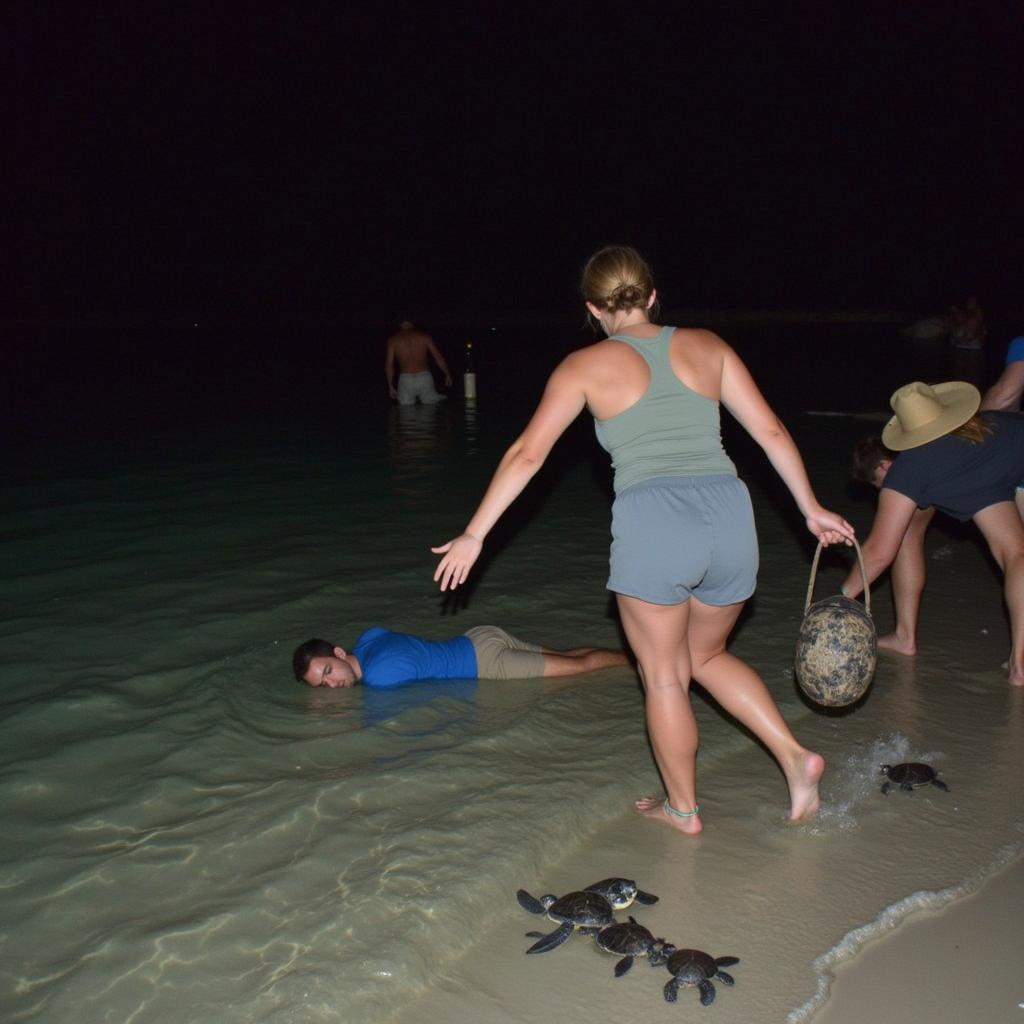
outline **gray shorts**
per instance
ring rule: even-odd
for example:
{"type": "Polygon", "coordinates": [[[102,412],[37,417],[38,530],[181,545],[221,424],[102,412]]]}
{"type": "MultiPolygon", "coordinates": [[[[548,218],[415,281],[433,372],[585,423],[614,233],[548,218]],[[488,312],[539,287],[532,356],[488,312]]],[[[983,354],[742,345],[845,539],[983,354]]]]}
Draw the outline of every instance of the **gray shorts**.
{"type": "Polygon", "coordinates": [[[685,602],[692,594],[705,604],[721,606],[744,601],[754,593],[759,560],[758,547],[751,500],[745,484],[734,475],[723,475],[659,477],[637,483],[617,496],[613,505],[609,590],[656,604],[671,605],[685,602]]]}
{"type": "Polygon", "coordinates": [[[544,657],[541,646],[522,641],[496,626],[485,625],[471,628],[464,634],[471,640],[476,654],[479,679],[520,679],[541,677],[544,673],[544,657]]]}

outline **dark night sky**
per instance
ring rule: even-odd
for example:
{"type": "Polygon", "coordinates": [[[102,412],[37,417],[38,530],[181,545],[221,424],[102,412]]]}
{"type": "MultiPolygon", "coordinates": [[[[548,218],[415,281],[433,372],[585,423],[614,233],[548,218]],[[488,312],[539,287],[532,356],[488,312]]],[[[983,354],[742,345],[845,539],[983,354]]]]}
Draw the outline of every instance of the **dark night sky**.
{"type": "Polygon", "coordinates": [[[574,309],[577,268],[593,248],[608,241],[629,241],[650,255],[669,306],[888,307],[933,311],[976,291],[988,308],[1021,309],[1021,5],[888,4],[719,7],[691,5],[549,8],[415,5],[215,4],[199,7],[141,4],[26,5],[1,34],[10,74],[3,316],[62,319],[299,317],[381,321],[403,311],[463,319],[574,309]]]}

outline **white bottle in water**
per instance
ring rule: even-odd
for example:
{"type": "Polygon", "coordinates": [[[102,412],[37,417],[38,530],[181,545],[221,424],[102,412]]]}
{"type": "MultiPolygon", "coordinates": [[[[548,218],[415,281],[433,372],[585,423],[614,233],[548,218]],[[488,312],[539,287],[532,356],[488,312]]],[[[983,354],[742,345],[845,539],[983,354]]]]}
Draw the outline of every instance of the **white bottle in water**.
{"type": "Polygon", "coordinates": [[[472,355],[472,342],[467,342],[466,347],[465,368],[463,377],[464,383],[464,397],[467,399],[475,399],[477,396],[476,383],[476,374],[473,368],[472,355]]]}

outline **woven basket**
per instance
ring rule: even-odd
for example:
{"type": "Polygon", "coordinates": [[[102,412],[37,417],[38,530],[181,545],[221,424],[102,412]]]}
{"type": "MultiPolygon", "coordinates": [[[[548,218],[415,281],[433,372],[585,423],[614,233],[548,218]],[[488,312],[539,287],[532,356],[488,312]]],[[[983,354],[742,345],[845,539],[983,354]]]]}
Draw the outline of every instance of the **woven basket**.
{"type": "Polygon", "coordinates": [[[811,604],[822,544],[817,545],[808,586],[803,619],[797,641],[794,669],[797,680],[804,693],[817,704],[829,707],[841,707],[854,703],[864,695],[874,676],[877,656],[877,635],[870,611],[870,594],[859,543],[853,540],[864,584],[864,604],[842,595],[832,596],[811,604]]]}

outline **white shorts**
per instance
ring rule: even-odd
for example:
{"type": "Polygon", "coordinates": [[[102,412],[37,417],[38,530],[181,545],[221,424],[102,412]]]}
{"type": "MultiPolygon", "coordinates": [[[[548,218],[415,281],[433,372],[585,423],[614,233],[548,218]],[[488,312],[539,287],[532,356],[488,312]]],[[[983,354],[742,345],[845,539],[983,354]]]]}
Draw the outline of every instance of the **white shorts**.
{"type": "Polygon", "coordinates": [[[440,394],[436,391],[432,374],[428,370],[418,373],[403,373],[399,375],[396,391],[399,404],[404,405],[416,404],[417,399],[424,404],[434,404],[444,400],[446,396],[440,394]]]}

